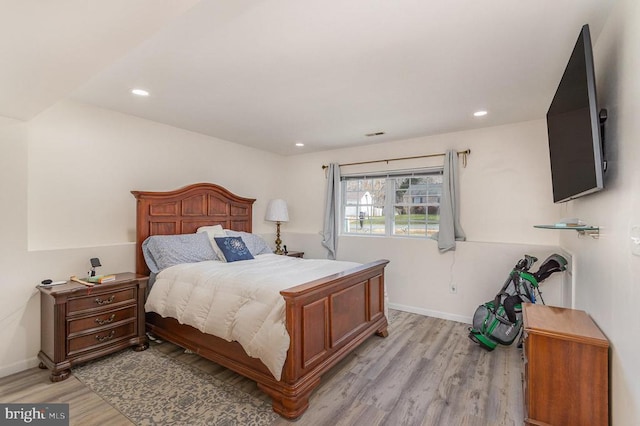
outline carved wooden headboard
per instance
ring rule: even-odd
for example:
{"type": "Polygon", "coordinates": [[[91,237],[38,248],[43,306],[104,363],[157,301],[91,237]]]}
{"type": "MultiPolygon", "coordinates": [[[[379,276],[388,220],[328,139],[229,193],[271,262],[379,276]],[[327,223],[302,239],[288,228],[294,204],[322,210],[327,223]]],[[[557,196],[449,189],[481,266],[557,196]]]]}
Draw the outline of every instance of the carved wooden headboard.
{"type": "Polygon", "coordinates": [[[154,235],[169,235],[194,233],[200,227],[220,224],[226,229],[248,232],[252,232],[252,207],[255,199],[240,197],[217,185],[208,183],[197,183],[177,190],[165,192],[131,191],[137,200],[136,239],[136,273],[148,275],[149,271],[144,259],[142,251],[142,244],[147,237],[154,235]]]}

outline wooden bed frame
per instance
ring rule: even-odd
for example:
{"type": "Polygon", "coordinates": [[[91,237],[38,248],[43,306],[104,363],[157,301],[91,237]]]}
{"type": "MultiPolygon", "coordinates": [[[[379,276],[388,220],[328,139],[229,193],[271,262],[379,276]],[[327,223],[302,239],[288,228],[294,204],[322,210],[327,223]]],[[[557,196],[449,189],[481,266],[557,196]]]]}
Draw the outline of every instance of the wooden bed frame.
{"type": "MultiPolygon", "coordinates": [[[[288,419],[296,419],[307,409],[311,392],[318,386],[322,375],[374,333],[383,337],[388,336],[384,291],[384,269],[389,260],[379,260],[346,271],[281,291],[286,303],[286,327],[291,339],[280,382],[276,380],[260,360],[249,357],[237,342],[229,342],[186,325],[179,324],[174,318],[163,318],[155,313],[146,313],[147,330],[162,338],[175,343],[257,382],[258,387],[272,398],[274,411],[288,419]]],[[[193,233],[198,227],[220,224],[224,229],[252,232],[252,207],[255,200],[237,196],[216,184],[200,183],[169,192],[154,192],[132,191],[137,200],[136,273],[149,275],[140,245],[148,236],[193,233]]]]}

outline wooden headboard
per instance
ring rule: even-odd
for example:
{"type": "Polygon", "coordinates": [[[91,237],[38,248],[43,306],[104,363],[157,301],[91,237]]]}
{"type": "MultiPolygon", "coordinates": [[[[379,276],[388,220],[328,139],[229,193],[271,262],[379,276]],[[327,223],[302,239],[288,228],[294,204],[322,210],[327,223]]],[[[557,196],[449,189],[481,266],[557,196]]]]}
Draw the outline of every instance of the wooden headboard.
{"type": "Polygon", "coordinates": [[[142,244],[147,237],[154,235],[169,235],[195,233],[198,227],[221,224],[222,228],[248,232],[252,232],[252,207],[255,199],[240,197],[217,185],[208,183],[197,183],[177,190],[165,192],[131,191],[137,200],[136,239],[136,273],[148,275],[150,271],[147,266],[142,253],[142,244]]]}

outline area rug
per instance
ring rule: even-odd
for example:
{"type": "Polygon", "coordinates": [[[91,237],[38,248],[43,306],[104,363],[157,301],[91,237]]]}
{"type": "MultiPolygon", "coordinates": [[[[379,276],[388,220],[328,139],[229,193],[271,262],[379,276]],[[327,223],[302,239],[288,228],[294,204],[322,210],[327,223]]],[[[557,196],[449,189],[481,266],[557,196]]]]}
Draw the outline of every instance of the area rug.
{"type": "Polygon", "coordinates": [[[181,362],[164,354],[152,347],[140,353],[129,349],[73,368],[72,372],[77,378],[137,425],[257,425],[270,425],[277,417],[270,404],[218,380],[195,367],[181,362]]]}

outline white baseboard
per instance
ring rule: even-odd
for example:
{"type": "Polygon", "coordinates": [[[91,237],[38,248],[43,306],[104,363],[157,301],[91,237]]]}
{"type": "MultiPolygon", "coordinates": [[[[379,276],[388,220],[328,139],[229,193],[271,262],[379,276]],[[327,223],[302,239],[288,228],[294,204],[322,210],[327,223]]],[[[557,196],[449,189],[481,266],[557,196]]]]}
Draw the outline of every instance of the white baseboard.
{"type": "Polygon", "coordinates": [[[28,359],[17,362],[6,366],[0,367],[0,377],[5,377],[10,375],[16,373],[32,368],[39,366],[39,361],[36,356],[28,359]]]}
{"type": "Polygon", "coordinates": [[[431,310],[409,306],[392,303],[388,303],[389,308],[421,315],[439,318],[468,324],[472,324],[472,317],[465,316],[438,311],[431,310]]]}

